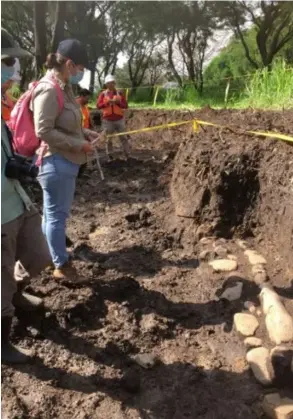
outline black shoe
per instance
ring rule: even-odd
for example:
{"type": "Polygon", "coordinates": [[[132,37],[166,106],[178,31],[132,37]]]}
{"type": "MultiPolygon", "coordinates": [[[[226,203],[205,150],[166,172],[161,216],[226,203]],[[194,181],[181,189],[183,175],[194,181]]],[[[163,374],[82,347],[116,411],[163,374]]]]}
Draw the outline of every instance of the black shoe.
{"type": "Polygon", "coordinates": [[[15,307],[24,311],[34,311],[39,309],[44,306],[43,305],[43,300],[40,298],[24,292],[23,293],[17,292],[14,295],[12,302],[15,307]]]}
{"type": "Polygon", "coordinates": [[[32,356],[32,352],[28,350],[16,347],[9,342],[9,337],[11,329],[12,317],[2,317],[1,320],[1,362],[11,364],[20,364],[27,363],[31,360],[32,356]]]}

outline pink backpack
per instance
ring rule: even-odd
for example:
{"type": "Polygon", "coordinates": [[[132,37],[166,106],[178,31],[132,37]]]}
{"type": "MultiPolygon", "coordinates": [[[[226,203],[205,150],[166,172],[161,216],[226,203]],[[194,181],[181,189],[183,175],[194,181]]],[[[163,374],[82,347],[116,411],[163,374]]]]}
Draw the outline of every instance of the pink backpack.
{"type": "Polygon", "coordinates": [[[13,135],[13,147],[15,152],[25,157],[29,158],[33,157],[36,151],[41,145],[41,139],[37,138],[35,132],[33,120],[33,115],[30,109],[30,104],[34,90],[39,83],[44,82],[49,82],[56,90],[60,112],[62,111],[64,104],[64,99],[62,89],[57,82],[50,78],[45,78],[45,79],[38,81],[32,83],[29,90],[22,95],[13,108],[8,125],[13,135]]]}

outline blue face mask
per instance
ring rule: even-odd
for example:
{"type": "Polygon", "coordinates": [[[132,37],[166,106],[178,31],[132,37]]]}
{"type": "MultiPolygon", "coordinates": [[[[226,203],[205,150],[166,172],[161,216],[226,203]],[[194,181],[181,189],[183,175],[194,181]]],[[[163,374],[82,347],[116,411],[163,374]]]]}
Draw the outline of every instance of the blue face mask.
{"type": "Polygon", "coordinates": [[[78,71],[76,75],[70,75],[69,80],[70,83],[73,84],[77,84],[82,80],[84,75],[84,71],[78,71]]]}
{"type": "Polygon", "coordinates": [[[1,64],[1,86],[2,86],[9,80],[13,77],[15,71],[13,66],[11,67],[9,67],[3,64],[1,64]]]}

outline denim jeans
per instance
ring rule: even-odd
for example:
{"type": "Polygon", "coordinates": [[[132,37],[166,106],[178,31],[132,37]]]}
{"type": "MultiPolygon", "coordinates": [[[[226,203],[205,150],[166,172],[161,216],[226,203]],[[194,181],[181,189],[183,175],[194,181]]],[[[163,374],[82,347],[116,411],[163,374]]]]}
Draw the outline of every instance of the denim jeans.
{"type": "Polygon", "coordinates": [[[43,216],[42,229],[47,241],[53,262],[56,268],[61,267],[68,259],[68,254],[66,248],[66,222],[69,215],[74,196],[77,175],[79,170],[79,165],[71,162],[58,153],[54,155],[44,158],[39,171],[39,175],[38,179],[43,191],[43,216]]]}

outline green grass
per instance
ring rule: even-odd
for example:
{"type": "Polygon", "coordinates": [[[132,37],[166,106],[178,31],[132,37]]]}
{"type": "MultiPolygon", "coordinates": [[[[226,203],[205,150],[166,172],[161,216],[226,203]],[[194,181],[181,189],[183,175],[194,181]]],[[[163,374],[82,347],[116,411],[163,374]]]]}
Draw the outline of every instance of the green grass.
{"type": "MultiPolygon", "coordinates": [[[[156,88],[139,87],[134,90],[129,89],[129,95],[128,100],[131,108],[144,109],[163,109],[170,110],[174,109],[191,110],[198,109],[208,105],[216,109],[227,108],[234,108],[241,109],[250,107],[261,109],[280,109],[284,108],[288,109],[293,107],[293,67],[286,65],[284,61],[276,61],[271,71],[265,69],[254,72],[251,76],[239,79],[231,80],[229,92],[226,103],[225,100],[225,93],[227,85],[227,80],[219,80],[218,84],[213,86],[213,82],[206,79],[203,94],[199,94],[191,84],[187,85],[182,88],[168,89],[159,88],[155,105],[154,100],[156,93],[156,88]]],[[[18,86],[14,85],[10,92],[15,98],[19,97],[21,92],[18,86]]],[[[89,106],[96,107],[96,95],[95,94],[89,106]]]]}
{"type": "Polygon", "coordinates": [[[282,61],[277,61],[270,72],[266,69],[256,71],[249,78],[232,80],[230,86],[228,97],[225,104],[225,92],[227,85],[227,80],[220,80],[217,86],[209,85],[208,80],[205,86],[202,96],[190,85],[183,88],[164,90],[166,89],[160,88],[157,96],[156,104],[153,102],[155,94],[154,89],[139,88],[134,92],[130,91],[129,100],[130,107],[141,109],[143,108],[166,109],[197,109],[208,105],[214,108],[245,108],[250,107],[262,109],[272,109],[293,108],[293,68],[288,66],[282,61]]]}

